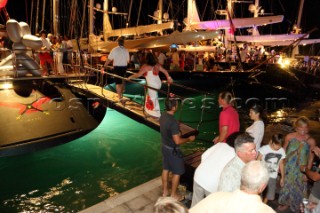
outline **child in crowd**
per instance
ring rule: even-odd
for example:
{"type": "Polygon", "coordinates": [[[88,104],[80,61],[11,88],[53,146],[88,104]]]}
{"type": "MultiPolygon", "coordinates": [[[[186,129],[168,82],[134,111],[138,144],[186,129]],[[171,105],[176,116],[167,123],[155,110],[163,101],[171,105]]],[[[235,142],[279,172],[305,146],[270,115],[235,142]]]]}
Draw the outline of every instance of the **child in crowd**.
{"type": "Polygon", "coordinates": [[[265,161],[268,166],[270,178],[268,184],[266,195],[265,199],[264,197],[264,201],[266,204],[268,200],[274,200],[275,198],[276,186],[279,168],[280,168],[281,179],[280,180],[280,186],[283,187],[284,183],[284,163],[285,155],[286,157],[285,151],[282,147],[283,142],[284,138],[282,134],[274,134],[268,145],[263,146],[259,149],[258,160],[262,160],[265,161]]]}

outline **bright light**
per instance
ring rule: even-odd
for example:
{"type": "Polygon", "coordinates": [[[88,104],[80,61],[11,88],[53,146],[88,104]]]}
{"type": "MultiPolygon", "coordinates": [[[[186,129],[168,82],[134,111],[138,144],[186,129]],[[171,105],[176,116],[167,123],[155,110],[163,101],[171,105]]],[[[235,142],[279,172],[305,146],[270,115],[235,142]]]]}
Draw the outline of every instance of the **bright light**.
{"type": "Polygon", "coordinates": [[[281,68],[287,68],[290,64],[291,63],[289,59],[283,59],[281,55],[278,61],[278,64],[280,64],[281,68]]]}
{"type": "Polygon", "coordinates": [[[13,87],[12,83],[4,82],[6,83],[1,84],[0,88],[3,89],[8,90],[6,89],[11,89],[13,87]]]}

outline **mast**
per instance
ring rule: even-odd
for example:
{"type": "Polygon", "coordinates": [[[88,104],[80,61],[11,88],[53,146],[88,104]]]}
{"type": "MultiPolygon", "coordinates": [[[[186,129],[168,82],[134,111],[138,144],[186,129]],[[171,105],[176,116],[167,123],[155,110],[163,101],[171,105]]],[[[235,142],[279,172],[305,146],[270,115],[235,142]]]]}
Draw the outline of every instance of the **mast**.
{"type": "Polygon", "coordinates": [[[94,4],[94,0],[90,0],[89,3],[89,35],[94,33],[92,32],[94,31],[93,28],[94,23],[93,18],[93,12],[94,4]]]}
{"type": "Polygon", "coordinates": [[[163,16],[162,18],[163,14],[162,15],[163,11],[163,1],[161,0],[159,0],[158,5],[158,18],[157,16],[158,20],[157,23],[160,24],[162,24],[162,22],[163,16]]]}
{"type": "MultiPolygon", "coordinates": [[[[298,29],[301,29],[301,20],[303,11],[304,1],[305,0],[300,0],[299,9],[298,13],[297,24],[296,24],[298,29]]],[[[294,55],[299,55],[299,45],[298,45],[294,46],[294,47],[292,51],[291,57],[293,58],[296,56],[294,55]]],[[[296,31],[299,32],[299,31],[300,30],[296,31]]]]}
{"type": "Polygon", "coordinates": [[[143,0],[140,0],[139,11],[138,12],[138,16],[136,24],[137,27],[139,24],[140,15],[141,11],[142,5],[143,0]]]}
{"type": "MultiPolygon", "coordinates": [[[[259,8],[260,10],[259,5],[259,0],[255,0],[255,4],[254,17],[259,17],[259,8]]],[[[259,32],[257,26],[254,26],[252,30],[253,30],[252,33],[252,35],[259,35],[259,32]]]]}
{"type": "Polygon", "coordinates": [[[58,25],[59,27],[60,17],[59,10],[60,0],[53,0],[53,29],[52,33],[55,35],[60,34],[59,28],[58,25]]]}
{"type": "Polygon", "coordinates": [[[195,0],[188,0],[187,7],[187,17],[186,21],[185,25],[186,23],[186,29],[184,30],[188,31],[192,29],[191,28],[190,25],[194,22],[200,22],[200,20],[197,9],[195,0]]]}
{"type": "Polygon", "coordinates": [[[129,13],[126,25],[126,27],[129,27],[129,24],[131,20],[131,13],[133,0],[130,1],[129,13]]]}
{"type": "Polygon", "coordinates": [[[83,34],[85,21],[86,20],[85,15],[86,17],[85,13],[86,15],[86,10],[87,0],[85,0],[83,6],[82,21],[81,27],[80,36],[79,38],[83,38],[83,34]]]}
{"type": "Polygon", "coordinates": [[[301,20],[303,11],[304,1],[306,0],[300,0],[299,10],[297,22],[297,27],[300,28],[301,28],[301,20]]]}
{"type": "Polygon", "coordinates": [[[51,31],[54,35],[55,34],[54,27],[54,18],[55,20],[53,7],[54,3],[54,0],[52,1],[50,1],[50,33],[51,31]]]}
{"type": "MultiPolygon", "coordinates": [[[[233,8],[234,4],[232,0],[227,0],[227,10],[226,19],[228,20],[232,19],[234,15],[233,10],[233,8]]],[[[231,46],[229,47],[229,43],[228,38],[232,37],[231,36],[231,34],[226,28],[225,32],[224,39],[225,48],[229,48],[231,49],[231,46]]],[[[230,25],[230,30],[231,32],[232,28],[230,25]]],[[[233,33],[235,33],[234,31],[233,33]]]]}
{"type": "Polygon", "coordinates": [[[35,32],[36,33],[40,32],[39,31],[38,29],[39,25],[38,26],[39,22],[38,23],[39,19],[39,1],[41,0],[37,0],[37,5],[36,16],[36,20],[35,27],[36,25],[35,32]]]}
{"type": "MultiPolygon", "coordinates": [[[[31,13],[30,20],[29,26],[33,26],[33,14],[34,4],[34,0],[32,0],[31,5],[31,10],[30,15],[31,13]]],[[[35,32],[34,34],[36,34],[35,32]]]]}
{"type": "Polygon", "coordinates": [[[44,27],[44,22],[45,12],[46,4],[46,0],[44,0],[43,3],[42,7],[43,5],[42,12],[42,23],[41,28],[43,31],[44,27]]]}

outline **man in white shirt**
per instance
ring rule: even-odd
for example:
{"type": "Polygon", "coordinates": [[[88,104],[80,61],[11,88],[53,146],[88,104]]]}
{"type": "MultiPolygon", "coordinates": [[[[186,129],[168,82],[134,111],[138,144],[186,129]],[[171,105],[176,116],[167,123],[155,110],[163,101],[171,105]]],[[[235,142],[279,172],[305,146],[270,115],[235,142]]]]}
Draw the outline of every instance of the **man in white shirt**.
{"type": "MultiPolygon", "coordinates": [[[[49,75],[48,69],[47,67],[47,63],[49,63],[51,67],[51,69],[54,69],[53,63],[53,59],[50,53],[51,47],[52,45],[50,41],[47,37],[47,32],[44,30],[43,29],[40,33],[40,38],[42,42],[43,45],[40,50],[39,55],[40,61],[40,65],[42,69],[42,75],[44,76],[49,75]]],[[[55,69],[54,72],[55,74],[55,69]]]]}
{"type": "Polygon", "coordinates": [[[236,132],[231,140],[227,139],[226,143],[222,142],[216,144],[204,152],[201,157],[201,163],[197,168],[194,175],[193,194],[191,207],[195,206],[199,202],[204,198],[213,192],[217,192],[220,175],[223,169],[229,161],[235,157],[234,142],[235,137],[240,133],[236,132]]]}
{"type": "Polygon", "coordinates": [[[268,183],[269,177],[268,170],[264,162],[260,161],[251,161],[242,169],[241,174],[241,184],[240,189],[233,192],[219,192],[213,193],[200,202],[189,210],[190,213],[245,213],[276,213],[273,209],[262,202],[260,195],[266,187],[268,183]]]}
{"type": "MultiPolygon", "coordinates": [[[[113,61],[113,65],[115,74],[120,76],[120,77],[124,78],[126,73],[128,62],[129,64],[130,58],[129,52],[124,46],[124,38],[120,37],[118,40],[118,46],[112,49],[102,69],[102,72],[110,62],[113,61]]],[[[120,103],[124,100],[122,98],[124,90],[124,81],[120,78],[115,78],[116,85],[116,89],[120,103]]]]}

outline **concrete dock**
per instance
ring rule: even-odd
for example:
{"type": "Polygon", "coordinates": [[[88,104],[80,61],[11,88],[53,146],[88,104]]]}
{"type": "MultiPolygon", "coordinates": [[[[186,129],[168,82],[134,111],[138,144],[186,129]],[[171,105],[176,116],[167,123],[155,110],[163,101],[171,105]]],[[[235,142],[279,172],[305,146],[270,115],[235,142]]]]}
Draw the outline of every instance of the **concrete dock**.
{"type": "Polygon", "coordinates": [[[156,201],[161,195],[161,177],[159,177],[154,179],[143,184],[133,188],[127,191],[110,198],[91,207],[80,212],[83,213],[107,213],[105,212],[112,213],[149,213],[153,212],[153,207],[156,201]]]}

